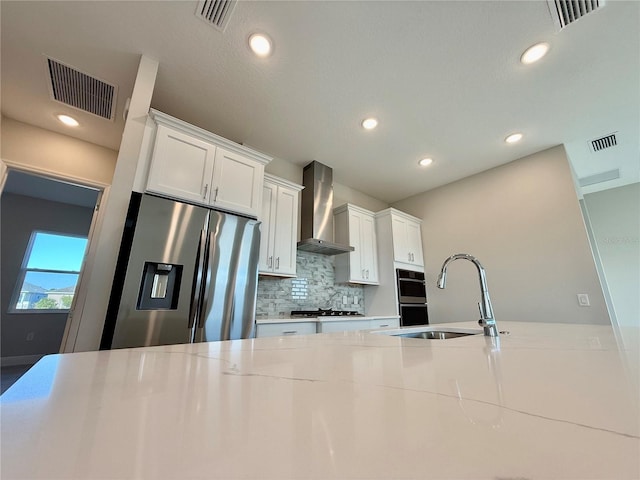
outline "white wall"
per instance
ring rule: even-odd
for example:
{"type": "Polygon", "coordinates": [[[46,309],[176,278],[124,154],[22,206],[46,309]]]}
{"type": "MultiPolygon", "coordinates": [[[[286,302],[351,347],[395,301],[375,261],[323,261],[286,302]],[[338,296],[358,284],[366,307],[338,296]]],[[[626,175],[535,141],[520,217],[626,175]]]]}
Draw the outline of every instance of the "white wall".
{"type": "Polygon", "coordinates": [[[514,321],[607,324],[609,319],[586,233],[566,154],[561,145],[393,204],[394,207],[423,219],[422,230],[430,321],[434,323],[478,319],[479,286],[475,267],[469,262],[459,260],[449,266],[447,289],[441,291],[434,286],[443,260],[455,253],[466,253],[476,256],[485,267],[498,326],[501,319],[514,321]],[[587,293],[592,307],[580,307],[577,302],[577,293],[587,293]]]}
{"type": "Polygon", "coordinates": [[[610,293],[619,326],[640,326],[640,182],[629,185],[584,195],[584,200],[588,213],[607,285],[610,293]]]}
{"type": "Polygon", "coordinates": [[[107,185],[111,183],[116,163],[118,152],[113,150],[68,136],[46,130],[2,116],[1,131],[1,149],[0,154],[3,161],[10,165],[18,168],[86,181],[91,184],[107,185]]]}

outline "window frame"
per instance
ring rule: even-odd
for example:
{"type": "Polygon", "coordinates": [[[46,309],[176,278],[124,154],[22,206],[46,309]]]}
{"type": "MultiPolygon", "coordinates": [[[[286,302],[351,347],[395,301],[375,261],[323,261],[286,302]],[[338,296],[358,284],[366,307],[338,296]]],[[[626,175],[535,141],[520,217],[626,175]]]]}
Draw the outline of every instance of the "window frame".
{"type": "MultiPolygon", "coordinates": [[[[82,268],[83,268],[88,248],[88,236],[79,234],[65,233],[47,230],[34,229],[31,233],[20,267],[10,304],[9,303],[8,313],[13,314],[50,314],[54,313],[61,314],[68,314],[71,308],[43,309],[22,309],[16,308],[26,276],[28,272],[75,274],[79,279],[82,268]],[[31,257],[36,238],[38,234],[54,235],[60,237],[80,238],[86,240],[85,248],[83,254],[80,266],[80,270],[61,270],[51,269],[29,268],[27,266],[31,257]]],[[[76,286],[72,295],[72,305],[77,289],[77,281],[76,286]]]]}

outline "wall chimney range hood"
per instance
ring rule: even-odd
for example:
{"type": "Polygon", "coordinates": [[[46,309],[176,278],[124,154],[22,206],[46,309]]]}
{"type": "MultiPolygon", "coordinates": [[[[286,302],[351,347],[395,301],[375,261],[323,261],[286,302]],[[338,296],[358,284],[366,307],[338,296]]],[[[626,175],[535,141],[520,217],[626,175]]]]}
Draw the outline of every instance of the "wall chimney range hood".
{"type": "Polygon", "coordinates": [[[301,240],[297,245],[298,250],[326,255],[336,255],[353,251],[355,247],[333,243],[333,172],[331,168],[316,161],[314,161],[304,167],[303,172],[303,184],[305,188],[302,190],[301,213],[301,240]]]}

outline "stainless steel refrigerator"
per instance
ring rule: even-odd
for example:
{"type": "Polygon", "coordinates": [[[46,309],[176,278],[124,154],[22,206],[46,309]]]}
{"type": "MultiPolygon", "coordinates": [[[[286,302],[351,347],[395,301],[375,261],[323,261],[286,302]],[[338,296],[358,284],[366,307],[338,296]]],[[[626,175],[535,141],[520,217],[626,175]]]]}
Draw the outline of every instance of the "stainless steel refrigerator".
{"type": "Polygon", "coordinates": [[[108,309],[101,345],[103,349],[250,338],[255,334],[255,311],[260,234],[259,221],[150,195],[134,194],[130,205],[108,309]]]}

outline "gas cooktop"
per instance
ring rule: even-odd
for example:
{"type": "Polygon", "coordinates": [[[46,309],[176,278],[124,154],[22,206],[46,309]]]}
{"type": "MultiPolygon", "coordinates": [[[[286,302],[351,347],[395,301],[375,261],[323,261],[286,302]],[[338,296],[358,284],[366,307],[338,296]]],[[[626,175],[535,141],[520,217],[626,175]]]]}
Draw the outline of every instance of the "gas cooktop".
{"type": "Polygon", "coordinates": [[[291,311],[292,316],[316,317],[323,316],[362,316],[362,314],[356,311],[345,311],[329,309],[318,309],[316,310],[307,310],[291,311]]]}

